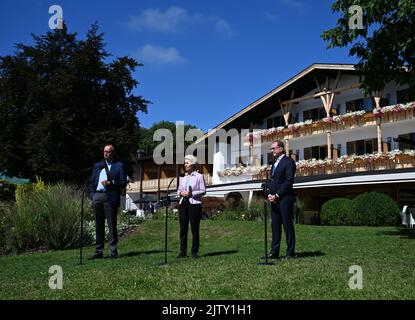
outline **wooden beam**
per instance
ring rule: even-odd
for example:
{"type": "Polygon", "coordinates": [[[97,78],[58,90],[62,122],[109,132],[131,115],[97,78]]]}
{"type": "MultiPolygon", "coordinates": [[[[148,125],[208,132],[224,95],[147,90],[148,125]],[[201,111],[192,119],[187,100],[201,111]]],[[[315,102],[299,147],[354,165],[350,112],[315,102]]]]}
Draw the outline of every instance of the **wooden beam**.
{"type": "Polygon", "coordinates": [[[360,82],[359,84],[355,84],[349,87],[343,88],[338,88],[331,90],[321,92],[313,95],[305,96],[298,98],[285,101],[282,102],[283,105],[287,105],[288,104],[302,101],[307,100],[318,98],[327,94],[331,94],[332,93],[337,94],[341,92],[352,90],[360,87],[361,86],[360,82]]]}
{"type": "Polygon", "coordinates": [[[278,99],[280,107],[282,111],[283,116],[285,121],[285,123],[288,127],[289,123],[289,119],[290,113],[288,110],[288,107],[290,106],[286,106],[286,107],[282,104],[280,99],[278,99]]]}
{"type": "Polygon", "coordinates": [[[333,93],[331,94],[330,94],[329,109],[330,112],[331,110],[335,94],[333,93]]]}
{"type": "Polygon", "coordinates": [[[314,75],[314,80],[315,80],[318,91],[321,92],[322,90],[322,89],[319,82],[318,81],[317,77],[315,76],[314,75]]]}
{"type": "Polygon", "coordinates": [[[285,139],[285,146],[286,156],[290,157],[289,156],[289,147],[290,149],[289,139],[285,139]]]}
{"type": "Polygon", "coordinates": [[[332,135],[330,131],[328,132],[327,133],[327,147],[328,155],[328,159],[332,159],[332,135]]]}
{"type": "Polygon", "coordinates": [[[339,69],[339,71],[337,73],[335,84],[335,89],[339,88],[338,87],[339,82],[341,73],[339,69]]]}
{"type": "Polygon", "coordinates": [[[382,147],[382,133],[381,120],[379,117],[377,120],[377,140],[378,148],[378,152],[382,152],[384,151],[382,147]]]}
{"type": "Polygon", "coordinates": [[[374,97],[374,98],[376,109],[380,109],[380,103],[381,97],[374,97]]]}
{"type": "MultiPolygon", "coordinates": [[[[377,118],[376,122],[377,124],[377,136],[378,152],[384,152],[382,142],[382,133],[381,118],[377,118]]],[[[383,94],[383,90],[376,92],[374,97],[373,97],[375,102],[376,108],[376,109],[380,109],[381,108],[380,104],[383,94]]]]}

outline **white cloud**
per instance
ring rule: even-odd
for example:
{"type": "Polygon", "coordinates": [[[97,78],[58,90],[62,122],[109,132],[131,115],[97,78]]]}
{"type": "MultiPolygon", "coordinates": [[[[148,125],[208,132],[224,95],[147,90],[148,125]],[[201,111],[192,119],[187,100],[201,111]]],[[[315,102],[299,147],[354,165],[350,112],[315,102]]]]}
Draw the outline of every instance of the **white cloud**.
{"type": "Polygon", "coordinates": [[[218,32],[223,35],[230,36],[232,36],[234,33],[232,28],[228,22],[221,18],[214,18],[215,20],[215,25],[217,32],[218,32]]]}
{"type": "Polygon", "coordinates": [[[177,49],[173,47],[164,47],[156,46],[149,44],[147,44],[140,48],[135,56],[139,59],[139,62],[143,62],[145,64],[152,65],[157,67],[161,67],[165,65],[180,64],[187,61],[182,57],[177,49]]]}
{"type": "Polygon", "coordinates": [[[278,16],[277,14],[269,12],[265,12],[264,15],[265,19],[269,21],[273,21],[277,20],[278,16]]]}
{"type": "Polygon", "coordinates": [[[132,30],[136,30],[140,31],[144,30],[164,32],[168,33],[172,33],[177,32],[179,28],[187,24],[191,24],[200,22],[204,19],[200,15],[196,14],[190,15],[187,10],[177,6],[173,6],[164,11],[164,12],[158,9],[152,9],[152,8],[143,10],[139,15],[135,16],[131,16],[129,20],[128,25],[132,30]]]}
{"type": "Polygon", "coordinates": [[[299,9],[302,9],[304,5],[304,3],[302,1],[298,0],[280,0],[281,3],[287,6],[299,9]]]}
{"type": "Polygon", "coordinates": [[[209,25],[215,28],[216,32],[230,36],[234,34],[233,30],[230,24],[225,20],[223,18],[211,16],[207,16],[197,13],[190,13],[185,9],[178,6],[172,6],[164,11],[153,8],[146,9],[135,16],[130,16],[128,22],[128,26],[131,30],[138,31],[150,31],[166,33],[176,33],[188,27],[199,25],[209,25]]]}

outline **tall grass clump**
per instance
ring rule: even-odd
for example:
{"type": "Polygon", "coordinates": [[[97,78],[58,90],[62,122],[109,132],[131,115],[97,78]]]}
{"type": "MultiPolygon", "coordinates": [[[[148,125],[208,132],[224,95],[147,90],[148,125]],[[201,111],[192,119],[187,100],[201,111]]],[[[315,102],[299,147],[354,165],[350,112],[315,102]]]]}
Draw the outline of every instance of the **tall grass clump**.
{"type": "MultiPolygon", "coordinates": [[[[18,189],[16,196],[15,212],[10,216],[10,226],[7,237],[8,244],[14,251],[19,252],[34,248],[44,247],[48,249],[63,249],[75,247],[79,244],[79,234],[81,199],[81,192],[74,187],[61,183],[36,188],[32,190],[18,189]]],[[[84,209],[86,220],[91,220],[92,214],[90,206],[84,204],[84,209]]]]}

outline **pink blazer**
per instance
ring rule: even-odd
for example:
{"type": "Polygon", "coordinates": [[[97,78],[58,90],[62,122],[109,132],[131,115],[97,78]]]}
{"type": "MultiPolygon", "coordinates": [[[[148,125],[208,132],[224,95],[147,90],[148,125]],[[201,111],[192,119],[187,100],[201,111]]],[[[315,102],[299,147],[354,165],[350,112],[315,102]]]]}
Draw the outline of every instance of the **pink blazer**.
{"type": "Polygon", "coordinates": [[[177,191],[180,197],[180,204],[182,203],[183,197],[180,196],[180,192],[191,191],[191,195],[189,198],[189,202],[192,204],[201,204],[201,200],[202,196],[206,193],[205,184],[203,175],[197,172],[193,172],[189,175],[186,173],[185,177],[180,177],[178,190],[177,191]],[[186,186],[188,186],[188,190],[186,190],[186,186]]]}

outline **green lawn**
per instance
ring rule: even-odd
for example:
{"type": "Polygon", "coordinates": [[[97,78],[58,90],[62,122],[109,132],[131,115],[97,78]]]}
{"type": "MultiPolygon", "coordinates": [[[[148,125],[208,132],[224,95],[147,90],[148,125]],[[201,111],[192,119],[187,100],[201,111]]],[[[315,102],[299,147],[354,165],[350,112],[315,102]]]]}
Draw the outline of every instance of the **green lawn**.
{"type": "MultiPolygon", "coordinates": [[[[116,260],[107,259],[94,261],[86,261],[81,267],[78,263],[79,250],[73,250],[0,257],[0,299],[209,299],[415,299],[415,232],[404,228],[384,227],[332,227],[297,225],[297,252],[300,257],[294,260],[278,261],[273,266],[257,266],[263,253],[263,224],[256,222],[239,222],[203,220],[201,224],[201,246],[199,259],[174,259],[178,252],[178,221],[169,221],[169,249],[167,266],[159,266],[164,260],[164,220],[154,220],[143,223],[136,232],[120,243],[120,258],[116,260]],[[48,284],[50,265],[60,265],[63,269],[63,290],[50,290],[48,284]],[[363,290],[352,290],[348,288],[349,268],[353,265],[360,265],[363,271],[363,290]]],[[[88,247],[85,256],[91,256],[94,248],[88,247]]]]}

